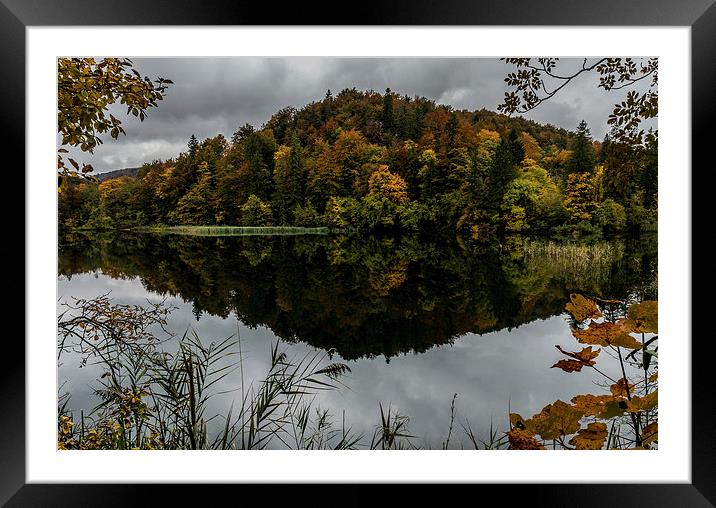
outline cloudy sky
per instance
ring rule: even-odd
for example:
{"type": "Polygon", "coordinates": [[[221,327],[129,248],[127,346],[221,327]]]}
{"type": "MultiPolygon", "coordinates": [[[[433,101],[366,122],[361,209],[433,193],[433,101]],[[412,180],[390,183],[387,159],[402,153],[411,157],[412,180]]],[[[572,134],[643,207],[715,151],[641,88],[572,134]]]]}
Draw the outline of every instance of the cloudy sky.
{"type": "MultiPolygon", "coordinates": [[[[91,155],[72,150],[70,155],[78,161],[92,164],[98,173],[125,167],[135,167],[152,160],[170,158],[185,150],[189,137],[195,133],[200,140],[220,133],[228,137],[246,122],[260,128],[280,107],[291,106],[299,109],[312,101],[322,99],[329,88],[334,95],[344,88],[383,91],[388,87],[396,93],[423,96],[459,109],[496,109],[507,89],[503,77],[514,68],[497,59],[433,58],[342,58],[300,57],[280,58],[238,57],[234,58],[189,58],[133,59],[136,70],[154,79],[159,76],[170,79],[174,82],[158,108],[152,108],[147,119],[142,123],[132,116],[121,116],[127,135],[114,140],[108,137],[91,155]]],[[[608,130],[606,120],[615,102],[621,101],[620,92],[607,92],[597,87],[598,79],[596,73],[584,74],[571,83],[556,96],[524,116],[542,122],[574,130],[581,119],[586,120],[594,137],[601,140],[608,130]]],[[[573,65],[578,62],[572,61],[563,64],[573,65]]],[[[122,114],[127,110],[116,109],[122,114]]]]}

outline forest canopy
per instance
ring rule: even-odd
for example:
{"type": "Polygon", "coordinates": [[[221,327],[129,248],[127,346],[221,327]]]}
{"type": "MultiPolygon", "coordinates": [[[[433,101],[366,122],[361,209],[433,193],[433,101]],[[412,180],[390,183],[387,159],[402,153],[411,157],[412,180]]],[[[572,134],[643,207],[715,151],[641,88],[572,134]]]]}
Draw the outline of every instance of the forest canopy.
{"type": "Polygon", "coordinates": [[[457,110],[422,97],[411,97],[391,92],[360,91],[350,88],[298,109],[289,106],[276,112],[263,126],[242,125],[228,140],[222,134],[201,141],[192,135],[186,150],[171,159],[143,164],[136,178],[127,176],[98,182],[79,177],[68,180],[59,198],[59,225],[61,229],[128,229],[138,227],[176,225],[320,226],[360,231],[416,232],[426,230],[452,231],[475,242],[502,236],[594,232],[609,234],[655,228],[657,203],[657,137],[647,134],[641,143],[624,143],[607,136],[601,141],[594,140],[585,121],[571,131],[482,109],[477,111],[457,110]]]}

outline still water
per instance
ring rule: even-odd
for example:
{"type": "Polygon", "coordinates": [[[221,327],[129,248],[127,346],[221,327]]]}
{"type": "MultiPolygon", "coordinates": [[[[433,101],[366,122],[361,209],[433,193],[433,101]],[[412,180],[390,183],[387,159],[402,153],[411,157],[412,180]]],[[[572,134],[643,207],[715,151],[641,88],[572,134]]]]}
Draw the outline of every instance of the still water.
{"type": "MultiPolygon", "coordinates": [[[[75,234],[64,238],[59,249],[58,303],[109,293],[115,303],[142,304],[163,300],[176,307],[167,326],[178,335],[192,329],[207,343],[233,336],[240,339],[244,373],[236,370],[214,388],[223,393],[211,399],[210,410],[225,415],[232,403],[239,404],[243,376],[245,387],[262,381],[269,367],[271,346],[278,341],[291,358],[331,350],[331,362],[345,362],[352,370],[343,381],[346,387],[317,394],[315,403],[369,439],[380,420],[379,403],[409,417],[408,429],[418,447],[440,448],[449,430],[452,400],[455,393],[455,422],[449,448],[471,447],[461,427],[469,425],[480,438],[486,439],[491,425],[507,430],[509,410],[530,416],[557,399],[568,401],[577,394],[600,392],[599,377],[590,368],[573,374],[549,367],[563,357],[554,345],[578,351],[564,307],[571,292],[617,300],[638,292],[656,300],[657,237],[613,241],[603,256],[585,264],[520,247],[491,246],[476,251],[450,239],[384,238],[341,236],[251,237],[195,237],[175,235],[129,234],[95,238],[75,234]]],[[[70,393],[69,410],[88,413],[95,404],[98,370],[79,366],[79,358],[64,356],[58,371],[59,393],[70,393]]]]}

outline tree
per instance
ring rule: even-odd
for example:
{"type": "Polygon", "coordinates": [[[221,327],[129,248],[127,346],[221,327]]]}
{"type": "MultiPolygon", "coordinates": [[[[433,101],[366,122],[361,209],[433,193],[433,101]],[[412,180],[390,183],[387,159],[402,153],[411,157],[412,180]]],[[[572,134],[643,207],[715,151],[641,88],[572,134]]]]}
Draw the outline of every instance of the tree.
{"type": "Polygon", "coordinates": [[[288,224],[293,216],[294,209],[298,206],[303,204],[306,178],[301,148],[298,138],[294,135],[291,147],[284,145],[279,146],[274,155],[274,171],[273,176],[276,189],[273,199],[278,216],[280,224],[288,224]]]}
{"type": "Polygon", "coordinates": [[[529,111],[555,96],[559,91],[581,75],[596,70],[600,75],[598,87],[608,91],[619,90],[630,87],[643,80],[650,84],[644,92],[630,90],[623,101],[615,105],[612,113],[607,120],[608,124],[614,126],[614,140],[628,144],[639,145],[644,142],[645,133],[639,126],[643,120],[658,117],[658,58],[603,58],[591,61],[587,58],[583,59],[581,66],[571,69],[561,63],[560,58],[540,58],[536,59],[524,58],[505,58],[506,63],[516,66],[517,72],[508,73],[504,81],[515,90],[506,93],[502,104],[498,105],[498,110],[509,115],[529,111]]]}
{"type": "MultiPolygon", "coordinates": [[[[82,151],[92,153],[95,147],[102,142],[100,135],[108,132],[113,139],[117,139],[120,133],[126,134],[119,119],[108,113],[108,108],[118,101],[127,106],[127,114],[131,114],[143,121],[147,116],[148,108],[157,107],[158,101],[162,100],[169,85],[173,81],[160,77],[153,82],[136,71],[131,60],[127,58],[106,58],[99,60],[92,58],[59,58],[58,63],[58,132],[62,137],[62,144],[80,148],[82,151]]],[[[64,174],[76,174],[80,169],[79,164],[72,159],[67,158],[76,171],[72,171],[65,165],[62,154],[68,151],[61,147],[58,151],[58,169],[64,174]]],[[[86,164],[81,169],[82,174],[93,171],[92,165],[86,164]]]]}
{"type": "Polygon", "coordinates": [[[488,180],[489,190],[485,205],[485,208],[490,212],[495,213],[499,211],[505,193],[508,185],[517,176],[516,165],[514,161],[510,143],[506,140],[502,140],[497,146],[488,171],[488,180]]]}
{"type": "Polygon", "coordinates": [[[598,205],[595,194],[596,194],[591,173],[585,172],[579,172],[568,175],[568,178],[565,191],[564,206],[570,216],[573,223],[584,221],[591,221],[593,213],[598,205]]]}
{"type": "Polygon", "coordinates": [[[589,172],[594,168],[595,162],[595,156],[590,133],[586,123],[583,119],[578,126],[576,134],[570,145],[571,156],[568,159],[566,167],[568,174],[579,172],[589,172]]]}
{"type": "Polygon", "coordinates": [[[383,129],[384,133],[392,133],[394,130],[393,101],[393,97],[390,88],[387,88],[384,95],[383,100],[382,121],[383,129]]]}
{"type": "Polygon", "coordinates": [[[369,196],[374,196],[383,197],[397,204],[404,204],[408,202],[407,185],[404,179],[394,173],[390,172],[387,165],[381,165],[371,176],[369,180],[369,196]]]}
{"type": "Polygon", "coordinates": [[[516,130],[512,128],[509,133],[508,138],[508,142],[510,147],[510,151],[512,155],[513,162],[516,164],[521,164],[524,158],[525,154],[525,150],[521,140],[516,130]]]}
{"type": "Polygon", "coordinates": [[[246,226],[269,226],[273,225],[273,215],[270,205],[269,205],[256,196],[252,194],[248,199],[241,207],[241,216],[242,224],[246,226]]]}
{"type": "Polygon", "coordinates": [[[198,140],[194,134],[192,134],[188,143],[188,152],[191,159],[194,160],[198,146],[199,146],[198,140]]]}

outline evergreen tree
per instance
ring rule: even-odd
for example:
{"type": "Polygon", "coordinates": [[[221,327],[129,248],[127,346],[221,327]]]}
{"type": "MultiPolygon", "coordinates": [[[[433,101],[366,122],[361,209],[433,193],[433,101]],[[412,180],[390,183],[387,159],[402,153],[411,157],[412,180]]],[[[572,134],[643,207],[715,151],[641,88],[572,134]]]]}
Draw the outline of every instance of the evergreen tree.
{"type": "Polygon", "coordinates": [[[604,137],[601,147],[598,159],[599,164],[606,162],[608,152],[610,148],[611,143],[611,139],[608,133],[604,137]]]}
{"type": "Polygon", "coordinates": [[[516,130],[512,128],[509,133],[508,138],[508,142],[510,150],[514,164],[520,164],[523,160],[525,156],[525,152],[523,144],[516,130]]]}
{"type": "Polygon", "coordinates": [[[448,148],[451,148],[455,146],[455,141],[457,130],[459,125],[456,113],[452,111],[448,120],[446,124],[446,130],[447,136],[448,148]]]}
{"type": "Polygon", "coordinates": [[[571,143],[569,148],[572,153],[566,164],[567,173],[590,172],[593,170],[595,163],[595,155],[590,132],[585,121],[583,119],[579,124],[576,134],[571,143]]]}
{"type": "Polygon", "coordinates": [[[485,204],[488,211],[494,213],[498,212],[502,203],[505,192],[510,182],[516,178],[517,174],[510,141],[502,139],[496,148],[488,174],[489,190],[485,204]]]}
{"type": "Polygon", "coordinates": [[[197,139],[195,135],[193,133],[188,143],[188,145],[189,155],[192,160],[195,158],[197,149],[198,149],[199,144],[197,139]]]}
{"type": "Polygon", "coordinates": [[[275,210],[281,224],[289,224],[294,215],[296,207],[303,205],[304,199],[306,177],[299,139],[294,135],[292,139],[292,144],[290,148],[284,145],[278,148],[275,155],[274,180],[276,187],[276,191],[274,195],[275,210]]]}
{"type": "Polygon", "coordinates": [[[382,123],[384,133],[393,133],[394,129],[393,102],[393,96],[391,92],[390,88],[387,88],[383,100],[382,123]]]}
{"type": "Polygon", "coordinates": [[[253,126],[247,123],[241,127],[233,134],[232,139],[233,144],[237,144],[255,132],[255,130],[253,126]]]}

